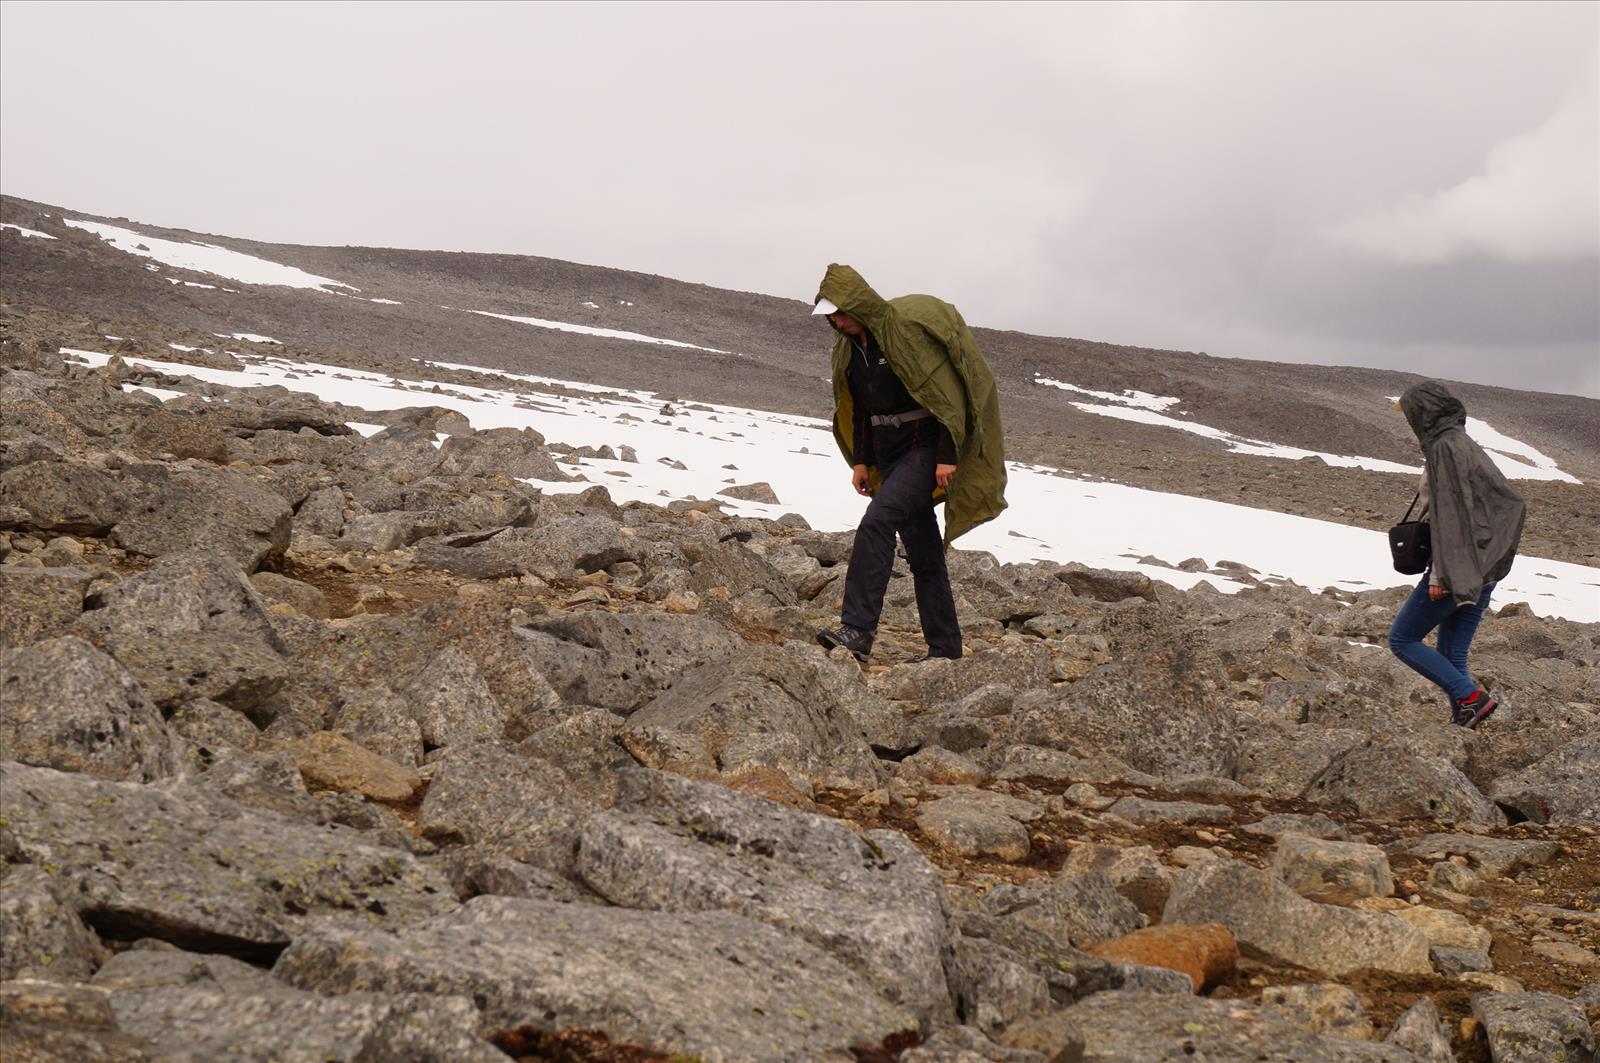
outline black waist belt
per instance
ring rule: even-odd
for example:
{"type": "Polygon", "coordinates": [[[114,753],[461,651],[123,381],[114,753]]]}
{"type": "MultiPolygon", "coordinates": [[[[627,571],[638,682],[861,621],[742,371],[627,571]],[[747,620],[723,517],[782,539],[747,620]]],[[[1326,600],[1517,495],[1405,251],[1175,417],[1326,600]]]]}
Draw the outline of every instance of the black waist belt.
{"type": "Polygon", "coordinates": [[[906,412],[888,415],[875,415],[870,417],[870,425],[877,427],[886,426],[893,427],[934,416],[931,411],[924,408],[918,408],[906,412]]]}

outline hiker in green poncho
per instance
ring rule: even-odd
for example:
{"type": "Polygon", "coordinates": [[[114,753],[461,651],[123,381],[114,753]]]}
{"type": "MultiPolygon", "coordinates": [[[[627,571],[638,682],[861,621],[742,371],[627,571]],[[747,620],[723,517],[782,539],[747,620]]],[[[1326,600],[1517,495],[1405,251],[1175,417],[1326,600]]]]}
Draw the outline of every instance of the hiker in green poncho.
{"type": "Polygon", "coordinates": [[[852,488],[872,499],[858,527],[847,572],[841,626],[817,634],[824,648],[844,647],[864,662],[870,654],[894,560],[896,535],[903,541],[912,574],[928,659],[961,657],[961,639],[944,550],[956,538],[1004,510],[1005,473],[1000,416],[993,376],[957,308],[926,294],[883,300],[850,266],[829,265],[814,305],[813,315],[824,315],[837,334],[832,353],[835,439],[852,469],[852,488]],[[939,501],[946,504],[945,534],[941,540],[934,508],[939,501]]]}

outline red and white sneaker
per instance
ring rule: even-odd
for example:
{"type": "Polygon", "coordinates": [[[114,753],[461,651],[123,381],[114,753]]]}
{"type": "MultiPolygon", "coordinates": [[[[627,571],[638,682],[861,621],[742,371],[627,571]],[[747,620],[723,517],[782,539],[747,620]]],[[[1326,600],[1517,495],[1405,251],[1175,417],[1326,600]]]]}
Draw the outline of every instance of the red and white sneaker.
{"type": "Polygon", "coordinates": [[[1457,699],[1453,704],[1454,722],[1469,729],[1477,729],[1498,707],[1498,700],[1481,687],[1466,699],[1457,699]]]}

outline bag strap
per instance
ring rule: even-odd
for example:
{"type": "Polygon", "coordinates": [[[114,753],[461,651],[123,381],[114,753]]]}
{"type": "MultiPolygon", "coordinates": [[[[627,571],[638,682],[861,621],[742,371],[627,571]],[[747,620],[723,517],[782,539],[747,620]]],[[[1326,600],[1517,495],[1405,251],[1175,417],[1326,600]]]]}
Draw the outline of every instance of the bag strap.
{"type": "Polygon", "coordinates": [[[1420,499],[1420,489],[1414,497],[1413,501],[1407,510],[1405,515],[1402,519],[1401,523],[1409,523],[1412,511],[1415,507],[1420,499]]]}

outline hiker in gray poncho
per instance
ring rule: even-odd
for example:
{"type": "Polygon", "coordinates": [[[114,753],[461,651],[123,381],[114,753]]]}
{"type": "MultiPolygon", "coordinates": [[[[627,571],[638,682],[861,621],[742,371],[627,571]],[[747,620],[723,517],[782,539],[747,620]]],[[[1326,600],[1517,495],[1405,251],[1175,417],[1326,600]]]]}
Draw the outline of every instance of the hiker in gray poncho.
{"type": "Polygon", "coordinates": [[[1475,729],[1496,709],[1498,700],[1478,685],[1467,670],[1468,649],[1496,585],[1511,568],[1525,519],[1525,504],[1484,450],[1465,433],[1466,408],[1438,381],[1428,381],[1410,387],[1397,403],[1419,440],[1426,462],[1421,486],[1422,518],[1430,523],[1432,564],[1395,618],[1389,634],[1389,647],[1401,661],[1443,689],[1451,700],[1453,723],[1475,729]],[[1437,650],[1422,641],[1437,627],[1437,650]]]}

